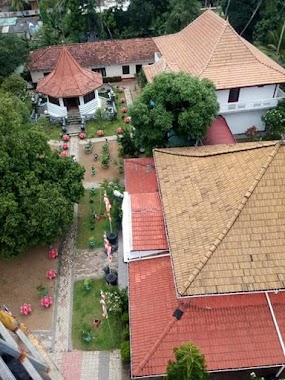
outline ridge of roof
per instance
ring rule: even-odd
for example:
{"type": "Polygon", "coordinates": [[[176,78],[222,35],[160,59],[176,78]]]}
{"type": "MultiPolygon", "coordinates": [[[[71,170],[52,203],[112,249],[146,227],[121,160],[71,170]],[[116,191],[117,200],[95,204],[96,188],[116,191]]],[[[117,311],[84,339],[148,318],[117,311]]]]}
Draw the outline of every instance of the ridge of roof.
{"type": "Polygon", "coordinates": [[[210,54],[209,58],[204,67],[198,75],[199,78],[207,68],[215,52],[217,47],[223,36],[225,32],[227,27],[230,26],[228,22],[229,21],[225,21],[224,29],[222,31],[220,36],[217,40],[214,46],[213,47],[212,53],[210,54]]]}
{"type": "Polygon", "coordinates": [[[248,200],[258,185],[261,179],[270,165],[272,161],[275,157],[280,147],[279,142],[275,147],[274,151],[269,154],[267,162],[263,165],[259,174],[254,180],[252,185],[247,191],[243,197],[240,203],[236,209],[233,215],[231,220],[227,223],[226,227],[223,229],[209,248],[208,252],[206,252],[204,256],[190,275],[188,279],[184,284],[184,288],[183,293],[186,292],[189,287],[193,282],[202,269],[206,264],[217,248],[223,240],[228,233],[232,227],[245,206],[248,200]]]}
{"type": "Polygon", "coordinates": [[[175,156],[194,157],[207,157],[220,155],[224,154],[233,153],[268,147],[281,144],[279,141],[268,141],[264,142],[257,142],[249,143],[241,144],[243,143],[237,144],[222,144],[218,145],[206,146],[191,147],[191,152],[188,147],[184,148],[157,148],[153,150],[156,152],[175,156]],[[224,148],[226,150],[221,150],[224,148]],[[194,153],[196,149],[196,154],[194,153]]]}
{"type": "Polygon", "coordinates": [[[159,347],[164,338],[167,336],[168,332],[172,329],[173,325],[177,322],[177,320],[174,316],[173,318],[165,328],[159,337],[156,341],[151,349],[146,356],[141,362],[135,369],[134,372],[137,372],[142,370],[148,362],[159,347]]]}

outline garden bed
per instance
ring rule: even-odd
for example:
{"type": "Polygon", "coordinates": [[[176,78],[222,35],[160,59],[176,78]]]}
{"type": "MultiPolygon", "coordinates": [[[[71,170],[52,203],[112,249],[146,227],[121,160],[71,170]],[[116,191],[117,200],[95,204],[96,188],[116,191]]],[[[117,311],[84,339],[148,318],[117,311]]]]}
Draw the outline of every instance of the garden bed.
{"type": "Polygon", "coordinates": [[[107,235],[110,231],[110,227],[108,217],[101,217],[99,221],[95,219],[94,226],[90,218],[93,217],[89,214],[91,214],[92,210],[98,215],[105,212],[105,205],[103,201],[103,196],[104,192],[102,188],[98,188],[93,196],[91,190],[86,190],[84,196],[81,200],[78,209],[78,219],[77,240],[76,245],[78,249],[89,249],[89,238],[93,235],[95,243],[95,248],[99,248],[104,246],[103,241],[103,235],[106,230],[107,235]]]}
{"type": "Polygon", "coordinates": [[[20,257],[10,261],[0,260],[0,277],[1,303],[6,305],[19,322],[24,322],[32,330],[50,330],[52,322],[53,306],[46,308],[40,305],[40,297],[36,288],[41,284],[48,289],[49,295],[54,296],[55,280],[46,280],[46,272],[50,269],[57,269],[57,260],[50,260],[48,257],[48,247],[33,247],[20,257]],[[32,313],[27,316],[20,315],[20,306],[25,303],[31,304],[32,309],[32,313]]]}
{"type": "Polygon", "coordinates": [[[78,281],[74,284],[73,315],[72,334],[73,348],[80,350],[109,350],[119,348],[123,337],[124,323],[122,320],[122,313],[114,313],[108,310],[108,319],[102,318],[102,307],[100,303],[100,291],[103,290],[105,292],[117,290],[117,288],[106,284],[105,279],[100,279],[98,280],[91,280],[91,289],[87,291],[84,285],[84,281],[78,281]],[[98,328],[92,328],[92,323],[95,319],[100,321],[98,328]],[[90,342],[85,342],[86,333],[91,338],[90,342]]]}

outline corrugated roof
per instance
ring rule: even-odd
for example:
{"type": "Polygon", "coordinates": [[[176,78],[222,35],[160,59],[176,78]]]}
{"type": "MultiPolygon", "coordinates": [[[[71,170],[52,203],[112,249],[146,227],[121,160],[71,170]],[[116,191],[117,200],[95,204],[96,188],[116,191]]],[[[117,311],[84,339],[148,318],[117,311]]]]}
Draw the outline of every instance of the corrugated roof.
{"type": "MultiPolygon", "coordinates": [[[[77,43],[66,45],[64,45],[81,66],[86,67],[104,67],[107,65],[122,64],[134,62],[146,61],[153,62],[154,58],[154,54],[157,50],[157,47],[151,38],[136,38],[134,39],[101,41],[86,43],[77,43]]],[[[63,46],[52,46],[36,50],[30,53],[27,68],[31,71],[50,71],[54,69],[63,46]]]]}
{"type": "Polygon", "coordinates": [[[222,116],[218,116],[211,124],[207,131],[206,137],[203,140],[203,144],[207,145],[226,144],[233,144],[237,143],[226,121],[222,116]]]}
{"type": "Polygon", "coordinates": [[[207,78],[213,81],[217,89],[222,89],[280,83],[285,83],[285,70],[279,65],[237,34],[227,21],[223,19],[211,10],[207,10],[190,24],[178,33],[154,38],[155,43],[162,56],[163,64],[159,63],[143,67],[148,81],[152,80],[154,76],[161,72],[171,70],[171,67],[179,68],[180,70],[201,78],[207,78]]]}
{"type": "Polygon", "coordinates": [[[90,71],[81,67],[71,55],[67,49],[63,47],[54,71],[40,81],[37,86],[37,92],[57,98],[61,98],[74,97],[86,94],[98,88],[103,84],[102,75],[99,73],[90,71]]]}
{"type": "MultiPolygon", "coordinates": [[[[173,348],[190,341],[197,345],[205,356],[208,370],[234,369],[250,367],[269,366],[284,363],[284,357],[274,325],[265,294],[226,295],[214,297],[203,297],[176,299],[171,265],[169,256],[148,260],[137,261],[129,263],[130,289],[130,312],[132,361],[131,368],[133,377],[159,375],[165,374],[168,360],[174,359],[173,348]],[[178,307],[185,312],[180,320],[175,319],[172,314],[178,307]]],[[[278,321],[284,330],[285,301],[284,292],[275,295],[269,294],[278,321]]]]}
{"type": "Polygon", "coordinates": [[[285,235],[284,217],[285,213],[285,147],[276,142],[232,144],[187,148],[159,149],[155,151],[155,160],[171,254],[173,262],[176,283],[179,294],[185,295],[250,291],[283,288],[285,284],[285,259],[284,255],[285,235]]]}
{"type": "Polygon", "coordinates": [[[165,231],[162,208],[159,193],[155,192],[153,193],[147,193],[131,194],[132,225],[132,236],[133,250],[139,251],[142,250],[159,250],[168,249],[165,231]]]}

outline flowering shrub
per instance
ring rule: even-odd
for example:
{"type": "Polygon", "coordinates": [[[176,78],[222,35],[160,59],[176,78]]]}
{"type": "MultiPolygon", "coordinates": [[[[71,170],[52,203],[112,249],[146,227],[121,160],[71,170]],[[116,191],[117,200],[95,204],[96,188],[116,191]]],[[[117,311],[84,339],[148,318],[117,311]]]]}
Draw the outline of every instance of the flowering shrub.
{"type": "Polygon", "coordinates": [[[63,151],[62,151],[60,155],[62,156],[60,157],[67,157],[68,155],[67,151],[65,150],[63,151]]]}
{"type": "Polygon", "coordinates": [[[131,117],[126,117],[124,120],[126,124],[127,122],[127,124],[131,122],[131,117]]]}
{"type": "Polygon", "coordinates": [[[65,141],[69,141],[70,138],[69,135],[65,134],[64,136],[63,134],[63,140],[65,141]]]}
{"type": "Polygon", "coordinates": [[[86,133],[82,132],[79,134],[79,138],[81,139],[85,139],[86,137],[86,133]]]}
{"type": "Polygon", "coordinates": [[[265,113],[262,117],[262,120],[265,124],[266,129],[266,133],[268,137],[273,138],[280,139],[284,133],[285,131],[285,111],[281,109],[275,108],[277,109],[270,110],[265,113]]]}
{"type": "Polygon", "coordinates": [[[56,259],[58,255],[58,250],[54,248],[53,248],[49,250],[48,254],[50,259],[56,259]]]}
{"type": "Polygon", "coordinates": [[[127,113],[128,110],[127,107],[123,107],[122,110],[123,113],[127,113]]]}
{"type": "Polygon", "coordinates": [[[117,128],[117,134],[123,134],[123,129],[124,128],[121,127],[117,128]]]}
{"type": "Polygon", "coordinates": [[[119,293],[115,291],[114,292],[106,291],[105,294],[105,301],[107,308],[108,311],[115,314],[120,314],[122,311],[122,301],[121,297],[119,293]]]}
{"type": "Polygon", "coordinates": [[[46,276],[47,279],[51,280],[55,278],[56,278],[56,271],[53,269],[51,269],[47,271],[46,276]]]}
{"type": "Polygon", "coordinates": [[[122,97],[120,100],[121,103],[126,103],[126,99],[122,97]]]}
{"type": "Polygon", "coordinates": [[[30,304],[24,303],[20,308],[20,314],[25,315],[29,315],[32,311],[32,309],[30,304]]]}
{"type": "Polygon", "coordinates": [[[119,93],[123,93],[124,91],[123,87],[119,87],[118,89],[119,93]]]}
{"type": "Polygon", "coordinates": [[[102,130],[98,130],[97,132],[97,136],[100,137],[104,136],[104,131],[102,130]]]}
{"type": "Polygon", "coordinates": [[[41,301],[41,306],[48,308],[49,307],[52,305],[53,301],[51,296],[46,296],[42,298],[41,301]]]}
{"type": "Polygon", "coordinates": [[[63,143],[63,150],[67,150],[68,148],[68,143],[64,142],[66,143],[63,143]]]}

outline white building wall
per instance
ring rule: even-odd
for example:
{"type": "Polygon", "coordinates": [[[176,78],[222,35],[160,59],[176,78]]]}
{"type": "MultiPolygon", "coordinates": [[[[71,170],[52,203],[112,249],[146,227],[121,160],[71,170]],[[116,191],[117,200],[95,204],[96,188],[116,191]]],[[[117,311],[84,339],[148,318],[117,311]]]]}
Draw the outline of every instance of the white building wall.
{"type": "MultiPolygon", "coordinates": [[[[253,101],[263,99],[269,99],[274,97],[277,93],[277,91],[275,91],[276,85],[265,85],[267,86],[257,87],[258,86],[250,87],[245,87],[240,89],[239,100],[237,101],[242,102],[253,101]]],[[[217,98],[219,103],[222,104],[228,103],[229,92],[228,88],[227,90],[220,90],[216,91],[217,98]]]]}
{"type": "Polygon", "coordinates": [[[223,115],[223,116],[227,122],[230,129],[233,134],[244,134],[247,130],[247,129],[252,127],[254,126],[260,131],[262,131],[266,128],[261,120],[261,116],[267,112],[267,110],[252,110],[254,111],[242,112],[228,113],[223,115]]]}

